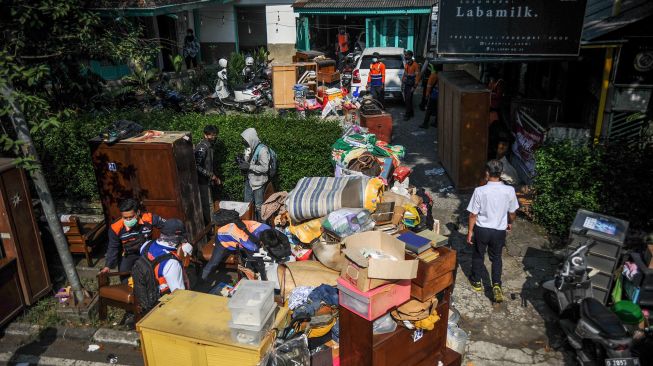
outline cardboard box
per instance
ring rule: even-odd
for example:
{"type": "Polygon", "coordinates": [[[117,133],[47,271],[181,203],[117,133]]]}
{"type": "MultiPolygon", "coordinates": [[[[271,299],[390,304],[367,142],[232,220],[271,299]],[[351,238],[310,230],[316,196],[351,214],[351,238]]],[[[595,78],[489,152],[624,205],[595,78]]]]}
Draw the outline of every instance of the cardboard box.
{"type": "Polygon", "coordinates": [[[349,261],[340,276],[355,286],[361,291],[367,291],[393,280],[412,279],[417,276],[419,260],[405,260],[405,243],[385,233],[378,231],[368,231],[350,236],[344,239],[345,248],[343,252],[349,261]],[[382,259],[369,259],[364,257],[361,252],[362,249],[377,249],[397,259],[398,260],[382,259]]]}
{"type": "MultiPolygon", "coordinates": [[[[453,250],[445,247],[435,248],[435,250],[440,254],[438,258],[430,262],[420,261],[417,276],[412,281],[420,286],[425,286],[426,283],[435,279],[449,272],[455,271],[456,267],[456,252],[453,250]]],[[[407,259],[417,259],[416,255],[412,253],[406,252],[405,257],[407,259]]]]}

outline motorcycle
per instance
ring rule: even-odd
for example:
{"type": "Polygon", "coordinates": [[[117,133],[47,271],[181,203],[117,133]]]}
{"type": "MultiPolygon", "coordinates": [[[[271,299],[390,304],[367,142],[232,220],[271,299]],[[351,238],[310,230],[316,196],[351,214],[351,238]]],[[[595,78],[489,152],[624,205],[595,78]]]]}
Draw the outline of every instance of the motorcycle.
{"type": "Polygon", "coordinates": [[[632,337],[617,316],[599,301],[592,296],[592,289],[589,274],[590,270],[587,264],[587,254],[590,248],[595,244],[595,240],[590,239],[568,255],[552,280],[543,283],[545,302],[560,315],[560,325],[569,343],[576,352],[576,358],[580,365],[639,365],[639,360],[631,356],[632,337]]]}
{"type": "Polygon", "coordinates": [[[233,96],[227,85],[227,77],[226,68],[218,73],[218,77],[215,88],[215,92],[212,96],[213,100],[217,107],[221,110],[225,107],[249,113],[257,113],[267,102],[261,95],[261,91],[256,89],[251,83],[239,86],[234,88],[233,96]]]}

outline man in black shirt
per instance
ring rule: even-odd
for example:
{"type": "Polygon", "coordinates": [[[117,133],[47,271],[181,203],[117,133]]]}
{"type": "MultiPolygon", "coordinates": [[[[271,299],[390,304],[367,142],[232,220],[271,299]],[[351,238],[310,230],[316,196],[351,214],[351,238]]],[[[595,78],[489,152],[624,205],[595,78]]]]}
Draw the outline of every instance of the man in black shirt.
{"type": "Polygon", "coordinates": [[[195,147],[194,153],[198,175],[198,180],[204,220],[206,225],[210,222],[213,209],[213,205],[215,197],[215,187],[221,183],[220,178],[215,173],[213,156],[214,150],[214,145],[218,135],[218,128],[213,125],[207,125],[204,129],[204,137],[195,147]]]}

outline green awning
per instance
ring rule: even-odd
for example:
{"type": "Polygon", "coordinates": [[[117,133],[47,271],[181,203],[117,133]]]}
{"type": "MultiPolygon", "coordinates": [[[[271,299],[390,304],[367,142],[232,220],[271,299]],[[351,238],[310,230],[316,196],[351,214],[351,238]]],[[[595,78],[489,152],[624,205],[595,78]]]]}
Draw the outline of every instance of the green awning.
{"type": "Polygon", "coordinates": [[[100,7],[93,9],[102,15],[109,15],[111,16],[118,15],[126,17],[150,17],[186,11],[197,9],[213,5],[233,2],[233,0],[194,0],[190,1],[181,1],[177,3],[144,7],[135,6],[115,7],[100,7]]]}
{"type": "Polygon", "coordinates": [[[431,14],[433,8],[427,7],[422,8],[392,8],[374,9],[370,8],[364,9],[354,9],[350,8],[342,9],[336,9],[326,8],[322,9],[310,8],[294,8],[295,12],[302,15],[397,15],[420,14],[431,14]]]}

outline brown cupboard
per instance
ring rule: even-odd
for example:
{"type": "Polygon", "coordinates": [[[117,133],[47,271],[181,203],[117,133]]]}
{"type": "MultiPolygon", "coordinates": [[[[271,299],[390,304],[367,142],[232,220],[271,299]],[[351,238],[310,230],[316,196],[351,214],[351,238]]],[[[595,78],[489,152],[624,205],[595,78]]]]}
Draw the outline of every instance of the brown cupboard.
{"type": "Polygon", "coordinates": [[[17,266],[15,258],[0,258],[0,299],[3,299],[0,302],[0,327],[10,321],[19,313],[24,309],[25,305],[20,283],[17,266]]]}
{"type": "Polygon", "coordinates": [[[163,136],[143,141],[136,139],[128,139],[109,145],[97,138],[90,141],[93,163],[106,221],[109,225],[120,217],[118,203],[124,198],[134,198],[142,203],[146,211],[154,213],[164,218],[177,218],[184,221],[191,241],[204,230],[192,141],[188,132],[166,132],[163,136]]]}
{"type": "Polygon", "coordinates": [[[490,91],[481,83],[465,71],[448,71],[439,73],[438,128],[438,155],[443,166],[446,170],[454,185],[459,190],[468,190],[476,187],[484,174],[484,167],[487,159],[489,111],[490,105],[490,91]]]}
{"type": "Polygon", "coordinates": [[[2,257],[10,259],[15,258],[18,277],[24,302],[28,305],[35,303],[38,299],[49,293],[51,289],[51,283],[40,233],[33,210],[32,201],[25,172],[14,165],[12,159],[2,158],[0,162],[0,237],[2,241],[2,257]]]}

